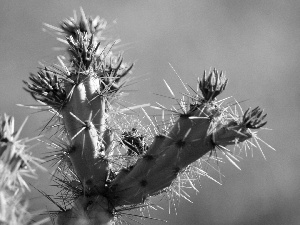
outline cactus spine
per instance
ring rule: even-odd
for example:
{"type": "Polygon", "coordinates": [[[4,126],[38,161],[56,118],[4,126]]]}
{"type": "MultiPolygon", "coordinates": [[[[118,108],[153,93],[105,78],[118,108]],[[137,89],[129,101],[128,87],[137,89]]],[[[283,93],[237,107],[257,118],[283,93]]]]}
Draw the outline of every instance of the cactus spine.
{"type": "Polygon", "coordinates": [[[33,214],[28,211],[28,202],[22,197],[26,190],[29,190],[28,184],[25,182],[24,177],[36,177],[36,168],[42,168],[39,164],[43,161],[32,156],[27,145],[30,139],[19,139],[20,133],[24,124],[26,123],[26,119],[20,129],[16,133],[14,130],[14,118],[5,114],[2,118],[0,115],[0,223],[9,225],[26,224],[32,220],[33,214]]]}
{"type": "MultiPolygon", "coordinates": [[[[125,205],[143,205],[150,196],[158,194],[169,188],[176,179],[183,171],[187,171],[190,166],[206,154],[219,149],[230,160],[235,159],[234,155],[225,147],[229,145],[235,145],[253,138],[253,132],[249,129],[258,129],[266,124],[263,120],[265,116],[260,108],[250,109],[241,117],[230,111],[230,107],[223,107],[215,99],[225,88],[228,81],[223,73],[215,69],[204,75],[202,79],[198,81],[198,90],[195,95],[187,94],[189,101],[178,101],[182,112],[175,112],[168,129],[153,136],[153,141],[146,140],[141,130],[134,127],[125,126],[119,119],[127,116],[113,104],[122,95],[123,87],[127,80],[125,80],[133,65],[124,63],[122,55],[114,55],[112,51],[114,43],[110,43],[102,35],[107,22],[99,18],[86,17],[81,8],[81,18],[74,17],[63,21],[59,28],[48,26],[66,37],[68,59],[64,60],[59,56],[60,66],[49,66],[30,76],[31,83],[25,82],[27,91],[38,101],[46,105],[63,124],[62,140],[67,147],[63,149],[64,160],[68,162],[68,168],[60,170],[65,174],[76,174],[71,176],[73,181],[62,181],[74,195],[72,208],[64,208],[58,215],[57,224],[112,224],[115,216],[125,205]],[[74,181],[78,184],[76,188],[70,184],[74,181]]],[[[158,106],[162,111],[169,110],[162,106],[158,106]]],[[[190,185],[194,186],[192,180],[188,178],[190,185]]],[[[171,88],[167,85],[172,94],[171,88]]]]}

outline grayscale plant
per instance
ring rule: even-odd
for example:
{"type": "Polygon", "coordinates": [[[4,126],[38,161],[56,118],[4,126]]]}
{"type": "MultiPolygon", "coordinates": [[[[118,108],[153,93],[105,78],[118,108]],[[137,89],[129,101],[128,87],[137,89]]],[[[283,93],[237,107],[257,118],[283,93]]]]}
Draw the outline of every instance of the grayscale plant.
{"type": "MultiPolygon", "coordinates": [[[[58,35],[58,39],[66,45],[67,57],[58,56],[58,64],[44,66],[36,73],[30,74],[29,81],[24,81],[25,88],[40,105],[40,110],[51,112],[51,118],[44,127],[44,131],[56,129],[55,136],[45,141],[51,149],[49,155],[43,160],[52,162],[55,169],[53,180],[60,190],[55,198],[41,192],[58,207],[57,211],[50,212],[58,225],[88,224],[103,225],[125,223],[126,211],[133,209],[147,209],[147,207],[157,207],[150,196],[166,196],[170,202],[174,202],[179,198],[189,199],[186,188],[196,189],[198,180],[202,175],[211,178],[202,166],[210,160],[216,162],[226,159],[239,169],[238,163],[240,155],[255,148],[261,149],[260,142],[274,149],[260,138],[257,133],[266,123],[265,119],[266,115],[260,107],[243,111],[237,101],[233,104],[226,103],[227,99],[217,99],[228,85],[228,80],[223,72],[216,69],[205,72],[198,80],[195,89],[178,78],[186,92],[180,98],[176,97],[171,87],[164,81],[170,93],[170,97],[175,105],[170,107],[161,104],[153,105],[124,106],[120,102],[130,82],[133,64],[124,62],[122,53],[114,53],[118,41],[104,37],[107,22],[99,17],[87,17],[82,9],[80,17],[74,16],[61,22],[59,28],[45,23],[46,27],[58,35]],[[157,119],[146,113],[147,107],[151,107],[161,112],[161,118],[157,119]],[[234,146],[230,150],[227,146],[234,146]]],[[[12,177],[2,175],[0,195],[14,193],[9,201],[18,202],[15,209],[24,212],[25,205],[15,199],[22,193],[20,186],[25,186],[22,177],[23,173],[32,173],[40,160],[30,156],[26,151],[27,140],[16,141],[19,133],[14,135],[12,129],[12,117],[3,116],[0,137],[1,144],[0,149],[1,165],[12,177]]],[[[26,224],[26,214],[18,218],[18,224],[26,224]]]]}

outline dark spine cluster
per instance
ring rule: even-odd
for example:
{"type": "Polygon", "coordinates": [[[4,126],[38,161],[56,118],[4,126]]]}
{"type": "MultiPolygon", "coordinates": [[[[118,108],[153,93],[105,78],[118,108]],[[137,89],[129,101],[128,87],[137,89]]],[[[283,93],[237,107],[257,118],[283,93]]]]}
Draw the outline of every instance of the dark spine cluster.
{"type": "Polygon", "coordinates": [[[257,107],[252,110],[250,108],[246,110],[246,111],[243,116],[242,122],[247,128],[254,129],[258,129],[262,127],[267,124],[267,121],[263,121],[267,115],[268,114],[264,114],[263,116],[263,110],[262,110],[258,107],[257,107]]]}
{"type": "Polygon", "coordinates": [[[199,85],[199,87],[205,100],[208,101],[213,101],[225,88],[227,84],[228,80],[225,76],[225,75],[221,70],[220,74],[216,69],[211,70],[209,74],[208,77],[205,70],[204,73],[202,80],[200,80],[199,85]]]}
{"type": "Polygon", "coordinates": [[[47,105],[48,105],[57,110],[61,108],[65,102],[67,95],[63,85],[60,79],[58,79],[58,75],[57,75],[52,72],[51,72],[49,68],[45,67],[45,68],[40,70],[37,74],[32,74],[31,72],[29,79],[30,79],[32,83],[29,83],[25,81],[24,82],[27,86],[27,88],[23,88],[30,93],[35,100],[38,100],[42,102],[47,105]]]}

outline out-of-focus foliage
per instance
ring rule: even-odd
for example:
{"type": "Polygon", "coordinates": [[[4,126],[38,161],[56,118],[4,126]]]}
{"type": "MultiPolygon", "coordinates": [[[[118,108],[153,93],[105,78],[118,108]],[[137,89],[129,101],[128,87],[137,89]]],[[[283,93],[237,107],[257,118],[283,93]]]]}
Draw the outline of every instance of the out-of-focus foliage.
{"type": "MultiPolygon", "coordinates": [[[[227,91],[228,96],[234,95],[240,100],[246,100],[250,96],[253,101],[263,106],[269,114],[268,126],[274,130],[265,135],[270,143],[278,150],[276,154],[265,151],[267,162],[262,161],[258,154],[254,154],[254,160],[244,159],[241,167],[244,172],[232,171],[232,167],[221,170],[226,175],[222,187],[203,179],[202,186],[192,204],[182,201],[177,208],[178,216],[169,216],[167,212],[152,212],[152,216],[166,219],[173,224],[181,224],[188,219],[194,224],[201,222],[207,224],[299,224],[299,219],[299,162],[299,97],[298,80],[300,47],[298,38],[300,34],[299,17],[299,2],[295,1],[230,1],[191,1],[174,3],[174,1],[153,1],[149,2],[129,1],[125,3],[118,1],[93,1],[86,5],[82,5],[91,15],[98,15],[100,11],[108,21],[117,20],[118,24],[113,28],[122,38],[124,43],[133,43],[125,53],[129,61],[139,59],[135,73],[145,74],[150,73],[154,78],[144,83],[142,89],[148,89],[149,93],[140,91],[138,96],[132,95],[130,101],[143,103],[143,99],[153,100],[158,98],[149,92],[164,94],[165,86],[161,84],[162,76],[172,79],[175,75],[166,62],[171,62],[179,74],[190,74],[183,79],[188,83],[193,83],[195,76],[195,68],[207,68],[211,66],[226,69],[226,74],[230,74],[230,87],[227,91]]],[[[55,44],[53,38],[37,29],[44,22],[55,25],[58,20],[70,14],[70,9],[78,9],[81,5],[75,1],[52,2],[48,1],[29,2],[21,1],[8,1],[2,4],[0,16],[1,39],[0,46],[1,53],[0,58],[1,72],[0,93],[1,110],[14,114],[17,121],[23,120],[29,111],[16,109],[15,103],[33,104],[29,96],[24,96],[21,80],[27,79],[28,71],[35,71],[37,61],[56,62],[56,54],[49,51],[55,44]]],[[[36,124],[44,124],[46,117],[40,114],[31,116],[32,121],[24,131],[27,137],[36,131],[36,124]]],[[[34,208],[45,208],[46,200],[34,199],[34,208]]],[[[42,175],[38,184],[43,190],[43,185],[48,184],[46,178],[42,175]]],[[[246,101],[241,104],[246,109],[252,102],[246,101]]],[[[143,221],[144,224],[155,224],[155,221],[143,221]]],[[[129,89],[134,90],[140,87],[132,85],[129,89]]],[[[34,198],[40,194],[33,192],[34,198]]],[[[177,84],[169,83],[173,87],[177,84]]]]}

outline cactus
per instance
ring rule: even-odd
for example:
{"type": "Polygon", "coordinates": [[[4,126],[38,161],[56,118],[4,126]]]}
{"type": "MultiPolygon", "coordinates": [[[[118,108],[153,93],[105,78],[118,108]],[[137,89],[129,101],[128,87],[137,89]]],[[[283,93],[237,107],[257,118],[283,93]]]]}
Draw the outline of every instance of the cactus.
{"type": "Polygon", "coordinates": [[[187,198],[186,194],[181,186],[189,186],[195,189],[194,179],[208,174],[201,167],[201,160],[205,157],[218,159],[213,153],[220,152],[238,168],[236,150],[245,151],[253,146],[260,148],[258,141],[262,141],[253,130],[258,130],[266,124],[264,120],[266,116],[260,108],[249,109],[241,116],[228,105],[223,107],[224,100],[215,99],[225,90],[228,80],[223,72],[214,69],[206,73],[198,80],[196,91],[182,82],[187,92],[181,99],[176,99],[171,87],[165,82],[168,90],[179,105],[179,110],[174,107],[170,109],[160,104],[152,107],[162,111],[162,122],[154,122],[144,109],[145,105],[123,108],[118,103],[124,94],[124,88],[128,83],[133,64],[124,62],[122,54],[114,54],[116,42],[104,37],[107,22],[99,17],[87,17],[81,8],[81,18],[75,16],[65,20],[57,27],[47,24],[45,25],[66,39],[60,39],[66,46],[67,57],[58,56],[59,64],[41,68],[36,74],[31,74],[25,88],[44,108],[54,114],[45,128],[58,127],[57,138],[48,144],[55,150],[45,160],[53,160],[57,168],[54,178],[62,190],[61,201],[56,203],[60,210],[57,214],[56,224],[114,224],[126,209],[150,206],[150,197],[166,193],[170,199],[174,196],[187,198]],[[127,110],[139,109],[142,111],[152,126],[144,125],[137,115],[126,114],[127,110]],[[172,114],[168,120],[163,116],[166,111],[172,114]],[[229,145],[236,146],[235,151],[227,149],[229,145]]]}
{"type": "MultiPolygon", "coordinates": [[[[27,177],[36,178],[36,168],[45,169],[39,165],[43,161],[31,155],[30,148],[26,145],[33,139],[19,139],[20,133],[26,121],[26,119],[20,129],[16,133],[14,130],[14,118],[5,114],[2,118],[0,115],[0,223],[2,224],[13,225],[26,224],[30,222],[34,215],[28,211],[28,202],[23,197],[26,190],[30,189],[24,178],[27,177]]],[[[42,221],[46,222],[47,220],[42,221]]]]}

